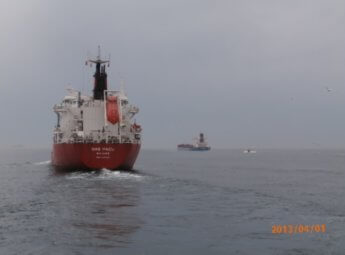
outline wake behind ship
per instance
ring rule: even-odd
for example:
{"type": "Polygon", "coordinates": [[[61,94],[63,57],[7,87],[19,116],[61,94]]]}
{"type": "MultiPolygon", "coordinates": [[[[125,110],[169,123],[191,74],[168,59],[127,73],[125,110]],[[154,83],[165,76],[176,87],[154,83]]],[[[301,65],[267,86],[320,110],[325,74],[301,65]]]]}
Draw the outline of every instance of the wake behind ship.
{"type": "Polygon", "coordinates": [[[139,111],[138,107],[129,104],[128,98],[123,91],[114,91],[108,90],[106,64],[109,68],[109,60],[102,60],[99,51],[98,58],[87,60],[86,64],[96,64],[96,70],[94,76],[94,87],[92,96],[82,95],[81,92],[69,89],[68,93],[60,104],[56,104],[53,109],[57,116],[57,124],[54,130],[53,138],[52,165],[59,168],[66,169],[76,169],[81,170],[106,168],[113,170],[118,169],[131,170],[139,152],[141,144],[141,127],[132,120],[135,114],[139,111]]]}

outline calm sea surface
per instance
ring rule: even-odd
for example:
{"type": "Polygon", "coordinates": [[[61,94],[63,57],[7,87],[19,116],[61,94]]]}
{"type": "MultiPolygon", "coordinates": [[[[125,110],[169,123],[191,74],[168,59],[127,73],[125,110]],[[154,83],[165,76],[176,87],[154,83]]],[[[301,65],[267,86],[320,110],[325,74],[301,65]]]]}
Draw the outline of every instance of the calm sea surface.
{"type": "Polygon", "coordinates": [[[136,163],[134,172],[124,172],[104,170],[97,172],[56,173],[50,166],[50,150],[9,149],[0,151],[0,254],[152,254],[320,254],[345,254],[345,150],[258,150],[257,154],[243,154],[241,150],[215,150],[208,152],[191,152],[142,150],[136,163]],[[300,225],[326,224],[326,233],[272,234],[272,225],[300,225]]]}

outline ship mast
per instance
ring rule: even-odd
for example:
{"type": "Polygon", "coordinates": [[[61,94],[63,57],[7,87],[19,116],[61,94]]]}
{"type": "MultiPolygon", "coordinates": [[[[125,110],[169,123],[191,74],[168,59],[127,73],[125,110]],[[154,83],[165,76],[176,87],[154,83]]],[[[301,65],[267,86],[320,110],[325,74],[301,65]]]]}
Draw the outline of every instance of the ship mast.
{"type": "Polygon", "coordinates": [[[107,74],[105,69],[106,65],[107,64],[109,68],[110,60],[102,60],[101,57],[101,53],[100,46],[98,46],[98,55],[96,59],[87,59],[86,64],[90,63],[90,67],[92,63],[96,64],[96,68],[94,76],[94,80],[93,99],[96,100],[104,100],[104,91],[107,90],[107,74]]]}

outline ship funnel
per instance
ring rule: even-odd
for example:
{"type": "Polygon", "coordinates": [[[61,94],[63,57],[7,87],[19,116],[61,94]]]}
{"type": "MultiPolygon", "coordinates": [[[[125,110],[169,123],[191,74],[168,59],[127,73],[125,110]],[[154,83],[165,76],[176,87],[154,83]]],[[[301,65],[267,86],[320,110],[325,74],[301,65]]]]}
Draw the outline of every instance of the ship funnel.
{"type": "Polygon", "coordinates": [[[107,74],[105,70],[105,65],[101,65],[101,63],[96,63],[96,70],[94,76],[94,83],[93,98],[97,100],[103,100],[104,98],[104,90],[107,90],[107,74]]]}
{"type": "Polygon", "coordinates": [[[97,58],[98,59],[90,59],[85,63],[92,63],[96,64],[96,68],[94,76],[94,84],[93,95],[93,99],[98,100],[104,100],[104,91],[107,90],[107,80],[106,65],[107,63],[109,67],[110,60],[102,60],[100,54],[100,49],[99,47],[99,52],[97,58]]]}
{"type": "Polygon", "coordinates": [[[202,133],[200,133],[199,138],[199,142],[202,143],[204,142],[204,134],[202,133]]]}

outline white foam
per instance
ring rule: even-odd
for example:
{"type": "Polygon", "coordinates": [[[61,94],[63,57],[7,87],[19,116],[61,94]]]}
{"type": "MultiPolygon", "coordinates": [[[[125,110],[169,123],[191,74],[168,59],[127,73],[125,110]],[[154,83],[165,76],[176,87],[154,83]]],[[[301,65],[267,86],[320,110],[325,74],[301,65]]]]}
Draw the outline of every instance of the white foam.
{"type": "Polygon", "coordinates": [[[125,179],[140,179],[144,178],[144,176],[137,174],[129,172],[126,172],[114,171],[106,169],[102,169],[101,172],[101,174],[97,177],[102,178],[108,178],[125,179]]]}
{"type": "Polygon", "coordinates": [[[51,163],[51,161],[49,160],[45,161],[43,161],[34,163],[34,165],[47,165],[51,163]]]}
{"type": "Polygon", "coordinates": [[[125,179],[132,180],[141,180],[145,177],[138,174],[127,172],[114,171],[106,169],[102,169],[98,171],[84,172],[77,172],[69,174],[65,177],[68,179],[79,179],[104,180],[121,180],[125,179]]]}
{"type": "Polygon", "coordinates": [[[91,173],[76,172],[68,174],[66,176],[67,179],[84,179],[92,177],[92,173],[91,173]]]}

